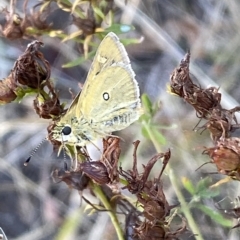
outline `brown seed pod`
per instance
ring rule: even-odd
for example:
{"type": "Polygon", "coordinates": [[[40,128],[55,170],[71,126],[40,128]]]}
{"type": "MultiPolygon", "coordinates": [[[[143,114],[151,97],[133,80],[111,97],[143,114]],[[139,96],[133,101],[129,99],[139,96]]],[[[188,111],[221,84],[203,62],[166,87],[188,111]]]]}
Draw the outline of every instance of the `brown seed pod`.
{"type": "Polygon", "coordinates": [[[148,219],[150,221],[155,221],[161,219],[165,220],[164,219],[166,215],[166,210],[164,204],[161,202],[156,201],[152,200],[149,200],[144,206],[144,212],[143,212],[146,219],[148,219]]]}
{"type": "Polygon", "coordinates": [[[120,156],[121,151],[120,144],[120,139],[115,137],[108,137],[107,139],[103,139],[103,154],[100,161],[106,166],[109,175],[110,181],[112,183],[117,182],[119,181],[118,164],[120,156]]]}
{"type": "Polygon", "coordinates": [[[196,87],[197,89],[197,86],[193,84],[189,74],[190,53],[188,52],[181,61],[180,66],[175,69],[174,70],[170,77],[170,84],[171,92],[183,98],[188,93],[192,94],[193,92],[193,88],[196,87]]]}
{"type": "Polygon", "coordinates": [[[102,162],[98,161],[94,161],[92,162],[84,162],[80,164],[79,169],[84,173],[91,179],[98,184],[101,185],[109,183],[110,181],[108,174],[108,172],[105,166],[102,162]]]}
{"type": "Polygon", "coordinates": [[[53,119],[59,117],[64,111],[64,107],[60,103],[58,96],[51,96],[53,97],[48,96],[49,99],[44,100],[43,96],[40,95],[36,97],[33,102],[34,108],[36,112],[41,118],[48,119],[53,119]]]}
{"type": "Polygon", "coordinates": [[[42,42],[35,40],[27,46],[27,48],[23,54],[16,61],[11,73],[15,82],[16,86],[20,84],[35,89],[43,89],[46,84],[41,84],[45,81],[46,83],[49,79],[50,75],[50,67],[48,61],[44,58],[43,54],[39,51],[39,48],[44,45],[43,44],[42,42]]]}
{"type": "Polygon", "coordinates": [[[74,172],[68,171],[62,172],[57,169],[53,171],[51,175],[54,181],[54,182],[58,182],[62,181],[66,183],[67,184],[69,188],[78,189],[76,190],[82,191],[87,188],[88,184],[90,180],[86,175],[81,172],[82,171],[74,172]]]}
{"type": "Polygon", "coordinates": [[[228,138],[222,139],[218,141],[216,146],[211,148],[207,148],[203,153],[209,155],[213,162],[214,163],[215,163],[217,168],[219,172],[226,175],[231,176],[235,179],[236,179],[240,180],[240,174],[239,176],[240,170],[240,140],[239,138],[231,137],[233,138],[228,138]]]}
{"type": "MultiPolygon", "coordinates": [[[[145,239],[152,240],[161,240],[165,239],[166,229],[165,230],[164,226],[160,226],[158,225],[152,226],[152,224],[148,222],[142,222],[139,226],[134,229],[134,237],[137,237],[136,239],[143,240],[147,240],[145,239]]],[[[134,239],[136,238],[132,238],[134,239]]]]}
{"type": "Polygon", "coordinates": [[[16,93],[12,90],[11,85],[11,78],[7,78],[1,81],[0,82],[0,103],[3,104],[9,103],[15,100],[17,97],[16,93]]]}
{"type": "Polygon", "coordinates": [[[87,18],[85,19],[78,17],[77,17],[73,15],[73,24],[77,26],[78,28],[82,30],[84,35],[87,36],[95,33],[96,26],[95,19],[93,16],[94,15],[89,14],[87,18]]]}
{"type": "Polygon", "coordinates": [[[188,103],[194,107],[196,111],[197,117],[202,118],[208,119],[208,118],[211,113],[212,109],[216,108],[221,108],[220,103],[221,99],[221,95],[218,91],[219,89],[214,87],[206,88],[208,89],[203,89],[192,81],[190,74],[189,66],[190,62],[190,53],[188,52],[184,57],[181,62],[179,66],[175,69],[171,75],[170,80],[170,86],[171,92],[181,97],[188,103]]]}
{"type": "Polygon", "coordinates": [[[22,18],[17,14],[13,12],[11,14],[5,7],[2,11],[2,12],[5,16],[6,21],[4,25],[5,26],[1,26],[1,31],[3,36],[11,40],[22,38],[24,34],[27,24],[27,19],[23,18],[25,19],[22,18]]]}

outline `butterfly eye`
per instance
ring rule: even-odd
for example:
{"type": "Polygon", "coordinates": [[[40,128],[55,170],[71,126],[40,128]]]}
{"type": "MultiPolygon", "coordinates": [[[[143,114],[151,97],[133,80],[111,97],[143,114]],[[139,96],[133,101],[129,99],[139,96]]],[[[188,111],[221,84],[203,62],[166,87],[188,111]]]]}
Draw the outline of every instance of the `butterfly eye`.
{"type": "Polygon", "coordinates": [[[66,126],[62,129],[62,133],[65,135],[69,135],[71,132],[71,127],[70,126],[66,126]]]}

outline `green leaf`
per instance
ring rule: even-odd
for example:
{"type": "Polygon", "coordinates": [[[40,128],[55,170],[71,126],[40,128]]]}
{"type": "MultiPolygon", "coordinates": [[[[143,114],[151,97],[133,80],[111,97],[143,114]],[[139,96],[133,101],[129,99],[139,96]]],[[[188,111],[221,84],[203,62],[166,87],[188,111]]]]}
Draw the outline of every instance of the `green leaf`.
{"type": "Polygon", "coordinates": [[[158,102],[152,103],[150,99],[147,94],[142,94],[142,97],[141,98],[144,111],[145,114],[152,118],[161,108],[161,106],[160,102],[158,102]]]}
{"type": "Polygon", "coordinates": [[[214,210],[213,209],[201,204],[202,205],[196,205],[196,208],[200,209],[203,212],[207,215],[217,223],[222,225],[223,226],[228,227],[232,227],[232,221],[223,217],[223,215],[214,210]]]}
{"type": "Polygon", "coordinates": [[[197,193],[198,196],[202,198],[210,198],[215,197],[219,195],[219,190],[217,189],[206,189],[202,190],[203,191],[197,193]]]}
{"type": "Polygon", "coordinates": [[[72,5],[72,11],[71,12],[73,13],[82,0],[75,0],[72,5]]]}
{"type": "Polygon", "coordinates": [[[15,90],[15,95],[16,93],[17,97],[15,100],[17,102],[21,102],[22,99],[27,95],[32,95],[38,93],[38,89],[35,89],[27,87],[25,88],[19,87],[15,90]]]}
{"type": "MultiPolygon", "coordinates": [[[[68,68],[81,65],[82,63],[86,61],[86,58],[83,56],[80,57],[74,60],[63,65],[61,66],[64,68],[68,68]]],[[[89,57],[93,57],[96,51],[91,51],[93,52],[89,52],[88,55],[89,57]]]]}
{"type": "Polygon", "coordinates": [[[138,39],[134,39],[136,38],[132,39],[131,38],[129,39],[121,39],[121,42],[126,46],[132,44],[138,44],[142,42],[142,38],[138,39]]]}
{"type": "Polygon", "coordinates": [[[209,188],[212,182],[212,179],[210,177],[206,177],[206,178],[200,180],[197,185],[196,188],[196,193],[199,197],[204,198],[211,198],[216,196],[219,195],[219,190],[216,188],[209,188]]]}
{"type": "Polygon", "coordinates": [[[153,134],[155,138],[158,142],[159,143],[162,145],[165,145],[166,143],[166,138],[160,133],[158,129],[153,126],[152,125],[153,134]]]}
{"type": "Polygon", "coordinates": [[[166,144],[166,140],[164,136],[160,133],[158,128],[156,126],[148,124],[144,124],[146,125],[143,125],[142,130],[142,135],[146,138],[152,141],[153,141],[153,140],[158,142],[159,144],[164,145],[166,144]]]}
{"type": "Polygon", "coordinates": [[[206,189],[207,187],[211,185],[212,181],[213,180],[209,177],[208,177],[201,179],[198,183],[196,187],[197,191],[199,192],[206,189]]]}
{"type": "Polygon", "coordinates": [[[104,13],[103,13],[99,7],[93,7],[94,12],[103,20],[105,17],[104,13]]]}
{"type": "Polygon", "coordinates": [[[70,2],[67,0],[58,0],[57,3],[57,4],[61,10],[62,9],[64,11],[71,12],[72,5],[71,2],[70,2]]]}
{"type": "Polygon", "coordinates": [[[142,134],[146,139],[150,139],[150,136],[148,130],[144,125],[141,130],[142,134]]]}
{"type": "Polygon", "coordinates": [[[195,195],[196,192],[195,187],[191,181],[187,177],[183,177],[182,179],[182,183],[184,187],[191,195],[195,195]]]}
{"type": "Polygon", "coordinates": [[[131,31],[135,29],[134,26],[125,24],[114,24],[104,30],[105,33],[113,32],[117,34],[126,33],[131,31]]]}
{"type": "Polygon", "coordinates": [[[143,123],[144,122],[148,122],[146,123],[151,122],[151,118],[152,120],[151,116],[148,115],[148,114],[144,114],[140,116],[139,121],[143,123]]]}
{"type": "Polygon", "coordinates": [[[32,27],[28,27],[27,26],[26,31],[29,35],[37,34],[42,35],[48,35],[50,37],[56,37],[63,38],[67,36],[67,35],[62,32],[64,31],[58,30],[40,30],[36,28],[32,27]]]}
{"type": "Polygon", "coordinates": [[[76,31],[66,36],[62,41],[63,42],[73,39],[83,34],[83,31],[81,30],[77,31],[76,31]]]}
{"type": "Polygon", "coordinates": [[[153,105],[150,99],[147,94],[142,94],[142,97],[141,98],[144,111],[145,114],[150,114],[148,115],[152,116],[153,110],[153,105]]]}

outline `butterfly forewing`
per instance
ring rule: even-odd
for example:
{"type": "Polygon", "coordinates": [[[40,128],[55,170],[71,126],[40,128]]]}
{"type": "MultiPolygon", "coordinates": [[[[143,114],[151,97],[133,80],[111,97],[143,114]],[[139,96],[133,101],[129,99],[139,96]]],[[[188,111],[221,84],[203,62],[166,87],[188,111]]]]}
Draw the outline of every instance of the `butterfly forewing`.
{"type": "MultiPolygon", "coordinates": [[[[86,80],[81,93],[81,98],[84,99],[89,92],[88,89],[89,85],[90,85],[94,84],[96,88],[98,83],[96,80],[96,76],[107,68],[111,66],[113,66],[117,64],[121,64],[126,66],[130,66],[130,61],[128,57],[127,53],[124,47],[117,36],[114,33],[110,32],[105,37],[100,44],[97,51],[92,64],[91,66],[86,80]]],[[[77,109],[81,109],[81,101],[78,101],[78,105],[77,109]]],[[[101,80],[104,81],[104,79],[101,80]]],[[[80,111],[79,114],[81,114],[80,111]]],[[[98,80],[99,82],[99,77],[98,80]]]]}
{"type": "Polygon", "coordinates": [[[98,123],[104,126],[104,122],[109,122],[103,132],[109,132],[123,129],[130,124],[138,119],[141,114],[141,109],[139,97],[139,92],[137,84],[134,78],[133,71],[126,66],[120,65],[122,66],[113,66],[109,67],[97,75],[95,79],[97,87],[94,85],[89,85],[87,89],[88,89],[88,94],[85,96],[81,95],[80,100],[82,104],[81,106],[84,111],[82,114],[85,119],[89,122],[91,122],[94,126],[98,123]],[[114,126],[114,122],[110,123],[114,119],[118,118],[116,117],[122,118],[123,122],[116,122],[116,126],[114,126]],[[91,101],[91,104],[88,103],[91,101]]]}
{"type": "Polygon", "coordinates": [[[124,47],[120,42],[117,36],[113,33],[109,33],[102,41],[97,51],[81,93],[77,95],[66,114],[61,119],[57,124],[59,129],[67,123],[71,127],[72,131],[69,136],[65,136],[64,141],[70,144],[74,144],[82,146],[86,143],[87,139],[92,140],[99,137],[103,137],[105,134],[109,134],[113,131],[121,130],[137,120],[142,113],[141,105],[139,95],[139,88],[133,71],[131,67],[129,58],[124,47]]]}
{"type": "Polygon", "coordinates": [[[110,32],[105,37],[100,44],[97,51],[92,64],[89,71],[86,82],[90,79],[90,80],[105,68],[112,65],[112,64],[117,63],[129,64],[130,62],[126,51],[124,47],[117,36],[114,33],[110,32]]]}

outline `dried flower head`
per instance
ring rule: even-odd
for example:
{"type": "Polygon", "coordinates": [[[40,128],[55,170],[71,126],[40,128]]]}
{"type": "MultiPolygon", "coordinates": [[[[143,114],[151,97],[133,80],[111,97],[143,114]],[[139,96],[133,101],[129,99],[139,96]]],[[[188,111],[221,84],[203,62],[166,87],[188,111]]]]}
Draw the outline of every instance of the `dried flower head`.
{"type": "Polygon", "coordinates": [[[189,63],[190,65],[190,53],[188,52],[182,60],[179,67],[176,68],[171,75],[170,80],[170,84],[171,92],[183,98],[187,102],[195,108],[198,117],[207,119],[213,109],[217,107],[220,108],[221,94],[218,92],[219,88],[211,87],[206,89],[202,89],[201,87],[194,84],[190,76],[189,63]]]}
{"type": "Polygon", "coordinates": [[[13,101],[17,98],[17,94],[12,90],[16,88],[15,87],[12,83],[12,79],[11,78],[7,78],[1,81],[0,82],[0,104],[4,104],[9,103],[13,101]]]}
{"type": "Polygon", "coordinates": [[[62,115],[64,111],[64,106],[61,104],[60,103],[58,96],[55,94],[50,94],[46,96],[42,95],[39,94],[34,100],[33,102],[34,108],[39,117],[46,119],[55,119],[62,115]]]}
{"type": "MultiPolygon", "coordinates": [[[[44,44],[38,41],[34,41],[28,45],[24,53],[16,60],[9,76],[5,79],[1,81],[0,86],[0,99],[1,103],[8,103],[15,100],[17,97],[20,99],[27,93],[36,91],[43,96],[48,100],[48,95],[55,96],[54,101],[55,103],[49,102],[49,106],[45,106],[46,109],[48,107],[52,109],[53,104],[59,103],[56,98],[56,94],[49,79],[50,75],[50,67],[48,62],[43,55],[38,49],[44,44]],[[49,93],[47,93],[43,90],[45,86],[49,89],[49,93]]],[[[36,109],[38,105],[35,103],[36,109]]],[[[44,116],[43,112],[40,114],[44,116]]]]}
{"type": "Polygon", "coordinates": [[[180,235],[184,232],[185,232],[187,227],[186,222],[183,218],[182,220],[182,223],[180,227],[179,228],[175,230],[171,230],[168,225],[156,225],[152,226],[152,224],[148,222],[142,222],[137,225],[134,229],[134,232],[133,239],[146,240],[146,239],[153,240],[177,240],[180,235]]]}
{"type": "Polygon", "coordinates": [[[170,151],[163,153],[158,154],[155,156],[150,160],[149,161],[146,166],[142,166],[144,167],[144,172],[140,174],[139,173],[137,167],[137,157],[136,152],[140,141],[136,141],[134,144],[134,152],[133,157],[134,155],[133,162],[133,166],[132,170],[124,171],[120,166],[119,173],[119,174],[125,178],[127,180],[128,184],[125,188],[129,188],[127,189],[133,194],[140,193],[144,188],[151,170],[158,159],[162,158],[167,159],[166,163],[169,160],[170,156],[170,151]]]}
{"type": "Polygon", "coordinates": [[[87,188],[88,184],[90,180],[85,174],[80,171],[76,172],[66,171],[64,172],[57,169],[51,173],[54,182],[58,182],[62,181],[66,183],[70,188],[77,189],[78,191],[82,191],[87,188]]]}
{"type": "Polygon", "coordinates": [[[50,67],[48,61],[44,58],[43,54],[39,51],[39,48],[44,45],[43,44],[42,42],[35,40],[27,46],[27,48],[24,53],[19,57],[15,63],[11,73],[16,85],[20,84],[35,89],[43,89],[44,85],[43,83],[48,81],[50,76],[50,67]]]}
{"type": "Polygon", "coordinates": [[[189,73],[190,53],[188,52],[181,61],[180,66],[175,69],[174,70],[170,77],[170,82],[171,92],[183,98],[184,98],[185,95],[190,92],[191,93],[193,92],[192,87],[198,87],[194,85],[190,77],[189,73]]]}
{"type": "Polygon", "coordinates": [[[128,221],[132,220],[131,225],[132,226],[126,226],[126,228],[131,227],[133,232],[132,236],[134,240],[135,239],[176,239],[177,236],[186,229],[186,224],[182,225],[181,230],[174,231],[170,231],[167,220],[167,216],[169,216],[171,209],[176,206],[170,206],[165,196],[162,185],[160,179],[164,170],[165,169],[170,158],[170,151],[163,153],[158,154],[151,159],[149,161],[146,166],[143,165],[144,170],[143,173],[139,173],[137,167],[137,158],[136,153],[139,141],[134,142],[133,166],[132,170],[124,171],[120,166],[119,174],[125,178],[128,182],[126,187],[131,193],[136,195],[138,201],[141,205],[143,209],[142,216],[145,218],[139,218],[140,212],[137,216],[135,212],[131,213],[132,218],[128,221]],[[163,165],[162,169],[159,173],[159,176],[153,180],[148,179],[150,172],[158,159],[163,158],[163,165]],[[136,221],[133,224],[133,218],[136,221]]]}
{"type": "Polygon", "coordinates": [[[2,12],[5,16],[6,21],[4,25],[5,26],[0,26],[1,28],[2,35],[7,38],[11,40],[16,39],[22,38],[26,29],[26,19],[21,18],[20,16],[13,11],[9,12],[5,7],[2,11],[2,12]]]}
{"type": "Polygon", "coordinates": [[[240,180],[240,174],[239,176],[240,170],[240,139],[238,138],[233,137],[231,138],[227,138],[221,139],[218,141],[216,146],[211,148],[207,148],[204,152],[205,154],[209,155],[215,165],[220,173],[230,176],[234,179],[240,180]]]}
{"type": "Polygon", "coordinates": [[[78,16],[73,15],[73,24],[77,26],[83,33],[84,36],[87,36],[95,33],[96,25],[96,23],[93,10],[91,5],[90,5],[87,11],[87,15],[86,18],[82,18],[78,16]]]}
{"type": "Polygon", "coordinates": [[[28,0],[25,0],[23,4],[24,17],[20,17],[16,12],[15,14],[15,7],[16,1],[12,1],[10,5],[10,10],[8,11],[5,7],[2,11],[2,12],[5,16],[5,24],[2,26],[0,25],[2,35],[7,38],[11,40],[13,40],[23,38],[31,38],[32,36],[36,36],[40,34],[41,34],[41,30],[46,30],[50,31],[51,29],[51,24],[48,24],[46,21],[47,16],[50,14],[50,4],[45,4],[44,8],[39,8],[39,10],[35,10],[38,9],[36,8],[42,5],[43,3],[38,4],[33,7],[30,13],[27,12],[27,8],[28,0]]]}
{"type": "Polygon", "coordinates": [[[103,139],[103,153],[100,161],[106,166],[110,180],[111,183],[118,182],[119,180],[118,165],[121,151],[120,144],[120,139],[116,137],[109,137],[105,139],[103,139]]]}
{"type": "Polygon", "coordinates": [[[102,162],[98,161],[93,161],[91,162],[84,162],[79,164],[79,169],[84,173],[97,184],[102,185],[109,183],[110,181],[109,175],[106,167],[102,162]]]}

